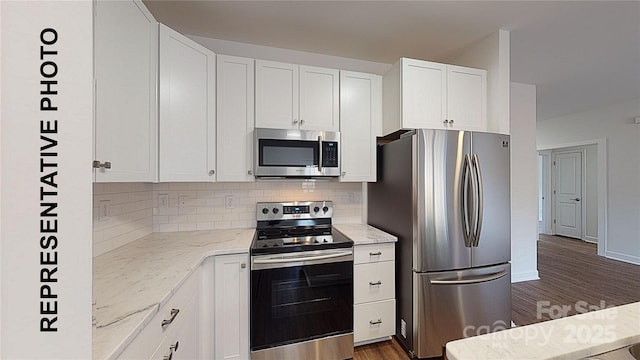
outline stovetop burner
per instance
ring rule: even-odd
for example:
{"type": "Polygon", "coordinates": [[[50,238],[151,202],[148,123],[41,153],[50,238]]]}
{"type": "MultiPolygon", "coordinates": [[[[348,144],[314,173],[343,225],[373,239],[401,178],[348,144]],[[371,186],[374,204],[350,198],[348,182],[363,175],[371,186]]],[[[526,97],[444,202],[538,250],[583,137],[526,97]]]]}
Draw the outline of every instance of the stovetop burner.
{"type": "Polygon", "coordinates": [[[278,253],[317,250],[322,249],[351,247],[353,242],[340,233],[332,230],[331,219],[333,211],[333,205],[331,201],[319,201],[317,202],[264,203],[257,203],[257,225],[256,234],[251,249],[251,253],[278,253]]]}

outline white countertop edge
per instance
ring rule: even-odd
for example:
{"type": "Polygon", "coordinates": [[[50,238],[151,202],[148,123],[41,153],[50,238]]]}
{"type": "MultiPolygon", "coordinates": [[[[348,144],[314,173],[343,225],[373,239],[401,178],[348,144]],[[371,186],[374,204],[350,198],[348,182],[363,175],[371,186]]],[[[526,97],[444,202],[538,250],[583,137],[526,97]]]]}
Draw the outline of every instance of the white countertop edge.
{"type": "Polygon", "coordinates": [[[640,302],[636,302],[618,306],[571,316],[508,329],[500,332],[452,341],[446,344],[446,355],[449,360],[487,359],[511,359],[515,356],[520,359],[552,360],[557,359],[579,359],[600,354],[611,351],[640,342],[640,302]],[[615,339],[607,341],[598,338],[599,331],[591,332],[596,339],[585,339],[585,341],[566,342],[568,328],[575,328],[576,332],[581,328],[591,331],[599,329],[603,326],[614,326],[615,339]],[[553,336],[552,344],[523,344],[519,341],[523,336],[513,336],[514,332],[544,333],[546,327],[548,335],[555,330],[560,331],[553,336]],[[522,352],[514,353],[508,350],[510,346],[515,349],[529,351],[527,355],[522,352]],[[615,311],[615,318],[607,319],[610,313],[615,311]],[[512,337],[509,339],[499,339],[512,337]]]}
{"type": "Polygon", "coordinates": [[[387,243],[393,243],[398,241],[397,237],[375,227],[365,223],[341,223],[339,224],[333,224],[333,228],[345,236],[349,238],[354,242],[354,246],[387,243]]]}
{"type": "Polygon", "coordinates": [[[114,360],[118,358],[127,347],[127,346],[131,344],[135,338],[151,321],[159,311],[185,282],[199,266],[201,266],[206,259],[213,256],[239,254],[248,254],[250,249],[221,249],[219,250],[211,250],[204,253],[195,263],[172,289],[168,293],[163,296],[161,300],[150,308],[146,310],[146,313],[142,319],[111,352],[106,358],[108,360],[114,360]]]}

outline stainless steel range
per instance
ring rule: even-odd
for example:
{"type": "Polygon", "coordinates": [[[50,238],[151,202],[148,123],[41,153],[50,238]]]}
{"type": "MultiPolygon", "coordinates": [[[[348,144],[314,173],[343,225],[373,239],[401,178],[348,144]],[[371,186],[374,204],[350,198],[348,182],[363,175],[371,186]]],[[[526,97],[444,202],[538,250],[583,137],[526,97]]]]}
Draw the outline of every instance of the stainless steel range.
{"type": "Polygon", "coordinates": [[[312,202],[257,203],[257,230],[251,249],[251,334],[250,339],[252,360],[279,359],[341,360],[353,358],[353,242],[332,228],[333,203],[329,201],[312,202]]]}

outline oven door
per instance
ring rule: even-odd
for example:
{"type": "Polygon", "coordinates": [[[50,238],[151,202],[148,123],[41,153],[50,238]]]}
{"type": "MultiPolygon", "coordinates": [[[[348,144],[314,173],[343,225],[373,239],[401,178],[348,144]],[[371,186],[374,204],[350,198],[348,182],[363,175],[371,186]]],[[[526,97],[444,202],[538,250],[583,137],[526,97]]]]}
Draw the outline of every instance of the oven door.
{"type": "Polygon", "coordinates": [[[335,132],[269,129],[257,128],[255,132],[255,175],[259,177],[312,177],[335,176],[340,176],[339,157],[339,133],[335,132]]]}
{"type": "Polygon", "coordinates": [[[335,335],[353,333],[353,260],[352,249],[332,249],[327,250],[253,256],[251,267],[251,325],[250,336],[251,352],[335,335]]]}

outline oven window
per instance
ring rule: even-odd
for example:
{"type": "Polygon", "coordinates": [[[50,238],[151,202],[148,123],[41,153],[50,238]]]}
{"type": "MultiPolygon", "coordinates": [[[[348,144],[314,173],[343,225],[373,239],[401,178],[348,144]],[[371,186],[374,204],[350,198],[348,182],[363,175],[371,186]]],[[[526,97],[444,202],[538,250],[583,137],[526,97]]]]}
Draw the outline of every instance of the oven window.
{"type": "Polygon", "coordinates": [[[256,350],[334,335],[352,332],[353,304],[353,261],[273,269],[257,270],[251,271],[251,350],[256,350]]]}
{"type": "Polygon", "coordinates": [[[261,139],[259,142],[259,165],[264,166],[313,167],[318,165],[318,143],[311,141],[289,140],[283,140],[261,139]]]}

